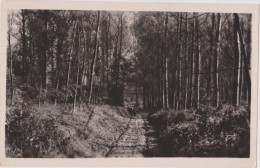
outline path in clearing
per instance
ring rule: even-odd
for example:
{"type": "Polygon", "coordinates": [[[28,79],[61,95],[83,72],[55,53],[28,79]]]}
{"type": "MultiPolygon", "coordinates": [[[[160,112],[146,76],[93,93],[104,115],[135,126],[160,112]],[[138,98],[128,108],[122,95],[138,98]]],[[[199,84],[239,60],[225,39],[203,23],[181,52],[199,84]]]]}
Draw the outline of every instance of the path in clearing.
{"type": "Polygon", "coordinates": [[[156,144],[155,132],[152,127],[149,123],[146,118],[142,118],[142,114],[137,114],[136,116],[131,118],[129,122],[129,125],[125,132],[119,137],[117,142],[110,150],[107,154],[107,157],[148,157],[151,155],[150,151],[156,144]]]}

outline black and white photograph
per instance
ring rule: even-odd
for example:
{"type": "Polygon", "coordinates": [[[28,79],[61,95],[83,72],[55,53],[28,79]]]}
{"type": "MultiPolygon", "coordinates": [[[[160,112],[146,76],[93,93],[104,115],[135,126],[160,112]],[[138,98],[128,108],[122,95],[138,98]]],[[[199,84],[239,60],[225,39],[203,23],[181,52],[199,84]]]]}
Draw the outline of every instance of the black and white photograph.
{"type": "Polygon", "coordinates": [[[11,9],[7,11],[5,36],[6,64],[5,135],[5,158],[12,158],[192,158],[250,158],[251,134],[251,122],[252,96],[252,13],[177,11],[166,10],[162,11],[99,10],[35,9],[11,9]]]}

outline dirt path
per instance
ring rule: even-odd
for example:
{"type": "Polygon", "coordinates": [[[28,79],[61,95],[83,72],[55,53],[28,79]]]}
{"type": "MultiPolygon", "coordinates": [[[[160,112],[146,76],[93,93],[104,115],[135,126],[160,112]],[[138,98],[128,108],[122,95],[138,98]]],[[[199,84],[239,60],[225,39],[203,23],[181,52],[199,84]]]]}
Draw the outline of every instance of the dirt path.
{"type": "Polygon", "coordinates": [[[110,150],[107,154],[107,157],[146,157],[150,155],[148,151],[156,145],[156,139],[154,136],[155,132],[152,127],[147,120],[148,119],[142,118],[141,114],[137,114],[137,116],[131,118],[129,122],[129,125],[125,132],[120,136],[117,142],[110,150]]]}

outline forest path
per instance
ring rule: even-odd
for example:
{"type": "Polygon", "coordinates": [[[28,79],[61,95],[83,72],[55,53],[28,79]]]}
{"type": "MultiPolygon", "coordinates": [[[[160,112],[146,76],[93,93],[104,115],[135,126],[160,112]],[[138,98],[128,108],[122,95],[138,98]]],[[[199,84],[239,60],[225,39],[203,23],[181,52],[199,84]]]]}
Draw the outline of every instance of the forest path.
{"type": "Polygon", "coordinates": [[[109,157],[147,157],[151,155],[150,150],[151,149],[156,145],[155,131],[145,117],[139,113],[137,115],[131,118],[130,119],[128,127],[124,133],[120,136],[117,142],[110,150],[107,154],[106,156],[109,157]]]}

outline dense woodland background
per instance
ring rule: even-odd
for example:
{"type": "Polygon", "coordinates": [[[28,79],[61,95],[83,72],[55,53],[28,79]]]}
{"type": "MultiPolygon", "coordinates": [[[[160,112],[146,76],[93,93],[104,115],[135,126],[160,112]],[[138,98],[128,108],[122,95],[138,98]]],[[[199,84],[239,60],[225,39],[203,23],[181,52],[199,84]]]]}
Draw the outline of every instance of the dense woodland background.
{"type": "MultiPolygon", "coordinates": [[[[50,106],[65,115],[107,104],[111,106],[120,106],[131,103],[155,115],[151,119],[160,130],[166,130],[168,135],[170,126],[177,124],[169,119],[178,112],[188,110],[197,114],[198,110],[205,112],[205,121],[213,117],[212,122],[216,122],[216,116],[222,120],[226,117],[230,120],[231,128],[235,125],[239,128],[238,137],[246,137],[243,141],[237,137],[238,144],[246,143],[241,152],[238,156],[249,156],[249,132],[251,85],[250,75],[251,41],[251,15],[247,14],[227,13],[195,13],[157,12],[133,12],[99,11],[32,10],[9,11],[8,17],[7,74],[7,117],[7,132],[15,129],[9,124],[15,122],[13,114],[20,116],[22,112],[36,108],[41,111],[50,106]],[[229,109],[223,112],[223,116],[216,114],[223,109],[229,109]],[[160,126],[158,116],[160,112],[162,122],[160,126]],[[166,123],[165,127],[160,127],[166,123]]],[[[87,124],[92,118],[95,110],[90,110],[87,119],[87,124]]],[[[224,124],[220,131],[211,136],[227,131],[228,126],[224,124]]],[[[7,136],[7,144],[13,145],[18,142],[9,141],[7,136]]],[[[203,154],[199,153],[193,155],[209,156],[210,152],[203,154]]],[[[233,128],[226,136],[234,134],[233,128]]],[[[235,155],[233,150],[232,154],[227,152],[225,156],[235,155]]],[[[169,152],[168,156],[177,156],[169,152]]],[[[168,138],[167,142],[175,141],[168,138]]]]}

